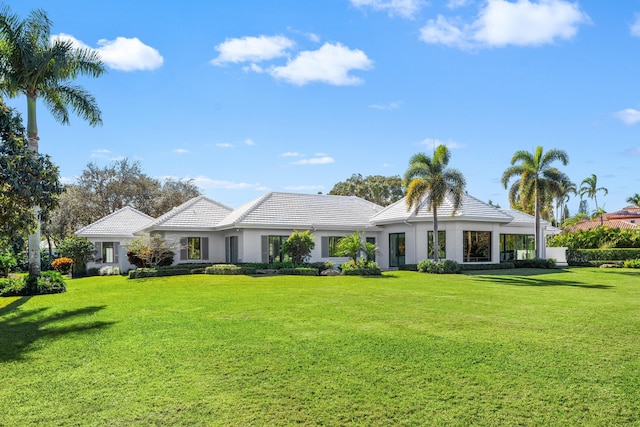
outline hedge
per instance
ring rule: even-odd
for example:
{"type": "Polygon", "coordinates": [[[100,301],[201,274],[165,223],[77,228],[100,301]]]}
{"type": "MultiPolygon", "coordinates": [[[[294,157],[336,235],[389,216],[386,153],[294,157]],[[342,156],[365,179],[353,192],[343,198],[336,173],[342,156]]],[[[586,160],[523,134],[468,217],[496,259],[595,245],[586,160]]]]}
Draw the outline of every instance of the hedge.
{"type": "Polygon", "coordinates": [[[600,261],[622,261],[640,258],[640,249],[632,248],[623,249],[614,248],[610,249],[567,249],[567,263],[571,266],[594,266],[593,262],[600,261]]]}
{"type": "Polygon", "coordinates": [[[255,275],[257,269],[253,267],[248,267],[244,266],[242,267],[231,264],[217,264],[205,268],[205,274],[220,275],[255,275]]]}
{"type": "Polygon", "coordinates": [[[181,275],[186,275],[191,274],[191,269],[183,267],[181,268],[177,268],[175,266],[170,268],[138,268],[134,270],[129,271],[129,279],[134,279],[152,277],[161,277],[181,275]]]}
{"type": "Polygon", "coordinates": [[[278,274],[285,275],[291,275],[312,276],[318,276],[320,271],[316,268],[304,267],[298,267],[296,268],[283,268],[278,271],[278,274]]]}
{"type": "Polygon", "coordinates": [[[500,263],[488,263],[466,264],[460,264],[460,270],[463,271],[486,270],[495,270],[514,269],[515,265],[511,262],[502,262],[500,263]]]}

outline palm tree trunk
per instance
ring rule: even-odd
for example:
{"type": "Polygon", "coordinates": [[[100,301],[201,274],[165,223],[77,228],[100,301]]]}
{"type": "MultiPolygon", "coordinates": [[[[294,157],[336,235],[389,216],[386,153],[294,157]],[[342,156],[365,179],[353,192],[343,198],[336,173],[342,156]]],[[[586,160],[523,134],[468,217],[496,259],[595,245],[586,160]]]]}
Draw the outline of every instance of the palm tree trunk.
{"type": "Polygon", "coordinates": [[[535,255],[537,259],[541,258],[540,243],[541,242],[540,235],[540,207],[538,191],[536,189],[535,194],[534,208],[535,212],[535,233],[534,237],[535,255]]]}
{"type": "MultiPolygon", "coordinates": [[[[40,206],[34,206],[34,215],[36,215],[36,227],[33,233],[28,236],[28,241],[29,278],[36,278],[40,276],[41,268],[40,245],[41,236],[40,217],[40,206]]],[[[29,149],[34,152],[38,153],[39,140],[36,119],[36,96],[27,94],[27,130],[29,145],[29,149]]]]}
{"type": "Polygon", "coordinates": [[[437,209],[434,205],[433,207],[433,212],[434,226],[433,224],[434,232],[434,261],[437,262],[439,261],[439,247],[438,230],[437,209]]]}

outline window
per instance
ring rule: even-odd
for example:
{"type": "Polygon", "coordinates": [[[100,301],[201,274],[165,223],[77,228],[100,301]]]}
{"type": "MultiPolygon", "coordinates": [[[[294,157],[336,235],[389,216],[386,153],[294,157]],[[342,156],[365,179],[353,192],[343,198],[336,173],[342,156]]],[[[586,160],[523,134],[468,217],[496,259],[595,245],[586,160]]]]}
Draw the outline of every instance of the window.
{"type": "Polygon", "coordinates": [[[197,237],[188,237],[187,240],[187,258],[190,260],[197,260],[202,259],[201,244],[201,238],[197,237]]]}
{"type": "MultiPolygon", "coordinates": [[[[365,241],[375,246],[376,244],[376,238],[374,237],[366,237],[365,241]]],[[[374,253],[369,255],[372,257],[368,260],[375,262],[376,260],[376,254],[374,253]]]]}
{"type": "Polygon", "coordinates": [[[491,262],[491,232],[485,231],[463,231],[463,254],[464,262],[491,262]]]}
{"type": "Polygon", "coordinates": [[[406,245],[405,233],[389,233],[389,263],[390,267],[398,267],[405,264],[405,243],[406,245]]]}
{"type": "Polygon", "coordinates": [[[286,260],[286,257],[282,249],[284,243],[288,238],[288,236],[269,236],[269,263],[282,262],[286,260]]]}
{"type": "MultiPolygon", "coordinates": [[[[439,251],[438,255],[439,259],[446,259],[446,231],[438,231],[438,241],[439,251]]],[[[434,259],[434,231],[428,231],[428,259],[434,259]]]]}
{"type": "Polygon", "coordinates": [[[532,235],[500,234],[500,261],[508,261],[534,258],[535,254],[534,235],[532,235]]]}
{"type": "MultiPolygon", "coordinates": [[[[101,242],[101,249],[96,248],[97,252],[101,255],[102,263],[118,263],[118,256],[117,252],[118,248],[118,242],[101,242]]],[[[100,243],[97,243],[96,246],[100,245],[100,243]]]]}
{"type": "Polygon", "coordinates": [[[334,257],[339,257],[338,250],[338,243],[342,236],[325,236],[321,238],[321,255],[323,258],[334,257]]]}

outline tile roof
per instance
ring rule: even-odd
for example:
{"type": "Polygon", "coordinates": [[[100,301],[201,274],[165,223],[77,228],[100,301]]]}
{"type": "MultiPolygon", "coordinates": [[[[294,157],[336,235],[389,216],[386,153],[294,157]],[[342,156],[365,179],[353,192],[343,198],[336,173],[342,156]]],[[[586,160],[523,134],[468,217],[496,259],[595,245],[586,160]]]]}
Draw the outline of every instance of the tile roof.
{"type": "MultiPolygon", "coordinates": [[[[461,207],[452,217],[453,205],[451,194],[448,194],[445,198],[444,202],[437,210],[439,220],[447,221],[453,219],[459,220],[461,219],[508,223],[512,221],[513,217],[497,208],[479,200],[467,194],[463,194],[461,207]]],[[[425,198],[421,203],[416,213],[416,208],[408,210],[406,203],[406,198],[404,198],[388,206],[378,214],[371,218],[371,222],[375,224],[383,224],[401,221],[433,221],[433,216],[432,211],[425,198]]]]}
{"type": "Polygon", "coordinates": [[[605,213],[603,216],[605,220],[616,219],[640,219],[640,207],[634,206],[628,206],[619,211],[609,213],[605,213]]]}
{"type": "Polygon", "coordinates": [[[198,196],[188,201],[164,214],[152,222],[147,224],[137,231],[146,231],[164,229],[176,229],[180,228],[189,229],[202,229],[213,228],[224,218],[232,212],[231,208],[210,199],[205,196],[198,196]]]}
{"type": "MultiPolygon", "coordinates": [[[[603,225],[610,228],[627,229],[636,229],[640,228],[640,220],[636,223],[626,220],[612,219],[614,220],[604,220],[603,225]]],[[[586,230],[599,227],[602,225],[599,219],[594,220],[583,220],[579,222],[573,226],[565,228],[564,231],[569,231],[586,230]]]]}
{"type": "Polygon", "coordinates": [[[131,207],[126,206],[77,231],[76,235],[84,237],[99,236],[115,236],[134,237],[133,233],[147,224],[154,220],[153,218],[131,207]]]}
{"type": "Polygon", "coordinates": [[[372,216],[381,211],[383,207],[354,196],[342,196],[271,192],[239,207],[218,224],[218,228],[231,227],[249,227],[270,226],[292,228],[364,228],[371,227],[369,220],[372,216]]]}

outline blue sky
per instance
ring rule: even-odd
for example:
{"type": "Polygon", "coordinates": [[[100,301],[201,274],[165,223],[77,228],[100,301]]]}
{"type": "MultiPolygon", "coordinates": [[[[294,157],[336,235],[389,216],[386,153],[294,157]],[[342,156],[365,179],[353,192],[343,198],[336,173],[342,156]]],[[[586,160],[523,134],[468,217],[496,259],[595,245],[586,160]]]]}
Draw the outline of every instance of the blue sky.
{"type": "MultiPolygon", "coordinates": [[[[206,195],[234,208],[269,191],[326,192],[353,174],[403,175],[412,154],[433,151],[433,144],[446,143],[452,151],[451,165],[466,175],[470,195],[508,207],[507,192],[499,182],[515,150],[533,151],[537,145],[567,150],[571,162],[564,170],[576,184],[594,172],[609,194],[598,201],[609,212],[625,207],[627,198],[640,190],[640,0],[609,1],[529,0],[264,0],[161,2],[128,1],[22,0],[6,3],[21,16],[38,7],[47,11],[54,24],[52,33],[100,51],[109,73],[98,79],[82,79],[78,82],[95,95],[103,113],[104,126],[93,128],[74,116],[69,127],[54,122],[44,105],[39,105],[40,152],[50,154],[66,182],[72,182],[90,161],[102,166],[118,158],[137,160],[149,176],[193,179],[206,195]]],[[[18,97],[8,102],[24,113],[26,100],[18,97]]],[[[577,211],[578,197],[569,202],[572,215],[577,211]]]]}

